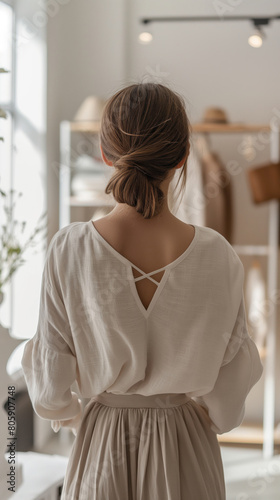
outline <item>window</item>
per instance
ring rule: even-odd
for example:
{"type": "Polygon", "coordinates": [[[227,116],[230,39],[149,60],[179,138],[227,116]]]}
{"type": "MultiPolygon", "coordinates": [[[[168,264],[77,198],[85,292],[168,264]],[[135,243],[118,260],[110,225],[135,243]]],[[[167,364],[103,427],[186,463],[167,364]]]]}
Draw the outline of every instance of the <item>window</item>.
{"type": "MultiPolygon", "coordinates": [[[[23,0],[19,2],[8,1],[0,1],[0,66],[10,71],[0,75],[0,105],[7,114],[7,120],[0,119],[0,133],[4,138],[4,142],[0,141],[0,184],[4,191],[15,190],[14,219],[20,222],[26,222],[25,231],[19,241],[24,244],[38,225],[40,218],[46,210],[47,182],[46,149],[46,26],[30,31],[30,26],[34,26],[34,16],[38,11],[37,0],[23,0]],[[23,193],[20,199],[16,196],[19,192],[23,193]]],[[[25,339],[33,336],[37,325],[42,271],[45,258],[46,243],[42,234],[36,237],[36,246],[28,247],[23,256],[24,262],[12,276],[11,281],[4,287],[4,300],[0,308],[0,323],[9,330],[11,336],[25,339]]],[[[3,215],[3,202],[0,200],[0,223],[3,215]]]]}

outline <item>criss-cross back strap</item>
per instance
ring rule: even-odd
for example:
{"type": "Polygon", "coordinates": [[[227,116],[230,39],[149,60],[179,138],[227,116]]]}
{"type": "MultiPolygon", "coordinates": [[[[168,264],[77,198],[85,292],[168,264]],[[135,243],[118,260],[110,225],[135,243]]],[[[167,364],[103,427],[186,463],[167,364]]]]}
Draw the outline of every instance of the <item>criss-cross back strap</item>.
{"type": "Polygon", "coordinates": [[[133,267],[137,270],[143,275],[136,278],[134,276],[134,280],[135,282],[146,278],[150,279],[153,282],[157,285],[159,285],[160,282],[158,282],[149,276],[155,274],[156,274],[161,271],[165,269],[166,266],[162,268],[155,271],[149,272],[150,273],[145,273],[136,266],[133,265],[132,267],[133,267]]]}

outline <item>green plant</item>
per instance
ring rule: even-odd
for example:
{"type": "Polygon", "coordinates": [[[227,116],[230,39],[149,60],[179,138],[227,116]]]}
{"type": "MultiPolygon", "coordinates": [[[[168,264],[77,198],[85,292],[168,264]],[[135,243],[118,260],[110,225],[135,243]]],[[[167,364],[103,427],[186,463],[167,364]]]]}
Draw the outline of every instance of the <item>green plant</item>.
{"type": "MultiPolygon", "coordinates": [[[[6,215],[6,223],[0,226],[0,295],[4,286],[8,283],[14,273],[25,261],[22,257],[28,248],[37,245],[35,239],[37,235],[45,230],[46,232],[43,236],[44,239],[47,234],[46,222],[43,222],[47,215],[46,211],[39,217],[37,225],[29,237],[23,243],[21,240],[23,232],[24,233],[26,225],[26,221],[19,222],[13,218],[13,214],[16,201],[11,202],[7,193],[0,189],[0,197],[6,199],[3,208],[6,215]]],[[[10,191],[11,199],[16,191],[12,189],[10,191]]],[[[22,193],[18,193],[18,198],[22,197],[22,193]]]]}

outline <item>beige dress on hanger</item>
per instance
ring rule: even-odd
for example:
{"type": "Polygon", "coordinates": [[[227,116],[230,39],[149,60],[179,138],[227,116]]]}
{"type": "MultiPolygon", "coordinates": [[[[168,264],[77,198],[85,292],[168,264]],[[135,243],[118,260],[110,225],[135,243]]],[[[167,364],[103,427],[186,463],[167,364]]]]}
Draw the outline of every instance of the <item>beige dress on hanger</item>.
{"type": "Polygon", "coordinates": [[[203,190],[205,201],[205,225],[217,231],[221,234],[232,244],[233,216],[233,207],[232,186],[231,177],[224,166],[218,154],[211,150],[209,138],[202,135],[196,139],[195,146],[198,157],[201,165],[203,184],[203,190]]]}
{"type": "Polygon", "coordinates": [[[203,187],[203,180],[202,165],[196,150],[192,144],[187,162],[187,178],[183,193],[178,199],[176,192],[174,190],[181,172],[181,169],[177,169],[171,181],[168,193],[170,199],[169,204],[170,210],[177,218],[186,223],[191,224],[195,224],[201,226],[205,226],[205,209],[206,205],[203,187]]]}

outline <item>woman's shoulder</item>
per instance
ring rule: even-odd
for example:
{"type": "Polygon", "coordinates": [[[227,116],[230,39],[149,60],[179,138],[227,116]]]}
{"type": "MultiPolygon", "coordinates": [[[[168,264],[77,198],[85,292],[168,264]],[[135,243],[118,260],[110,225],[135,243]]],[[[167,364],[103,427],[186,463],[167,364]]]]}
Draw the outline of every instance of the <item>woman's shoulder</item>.
{"type": "Polygon", "coordinates": [[[69,241],[73,243],[75,239],[76,241],[85,234],[86,226],[87,222],[73,222],[58,230],[52,237],[48,246],[48,252],[57,249],[66,246],[70,249],[74,248],[70,245],[68,245],[69,241]]]}
{"type": "Polygon", "coordinates": [[[220,259],[221,261],[225,261],[227,265],[236,269],[240,269],[244,271],[243,264],[239,256],[236,251],[227,239],[220,233],[212,228],[205,226],[198,226],[200,234],[200,239],[202,247],[204,247],[206,252],[212,250],[212,254],[216,257],[216,260],[220,259]]]}

